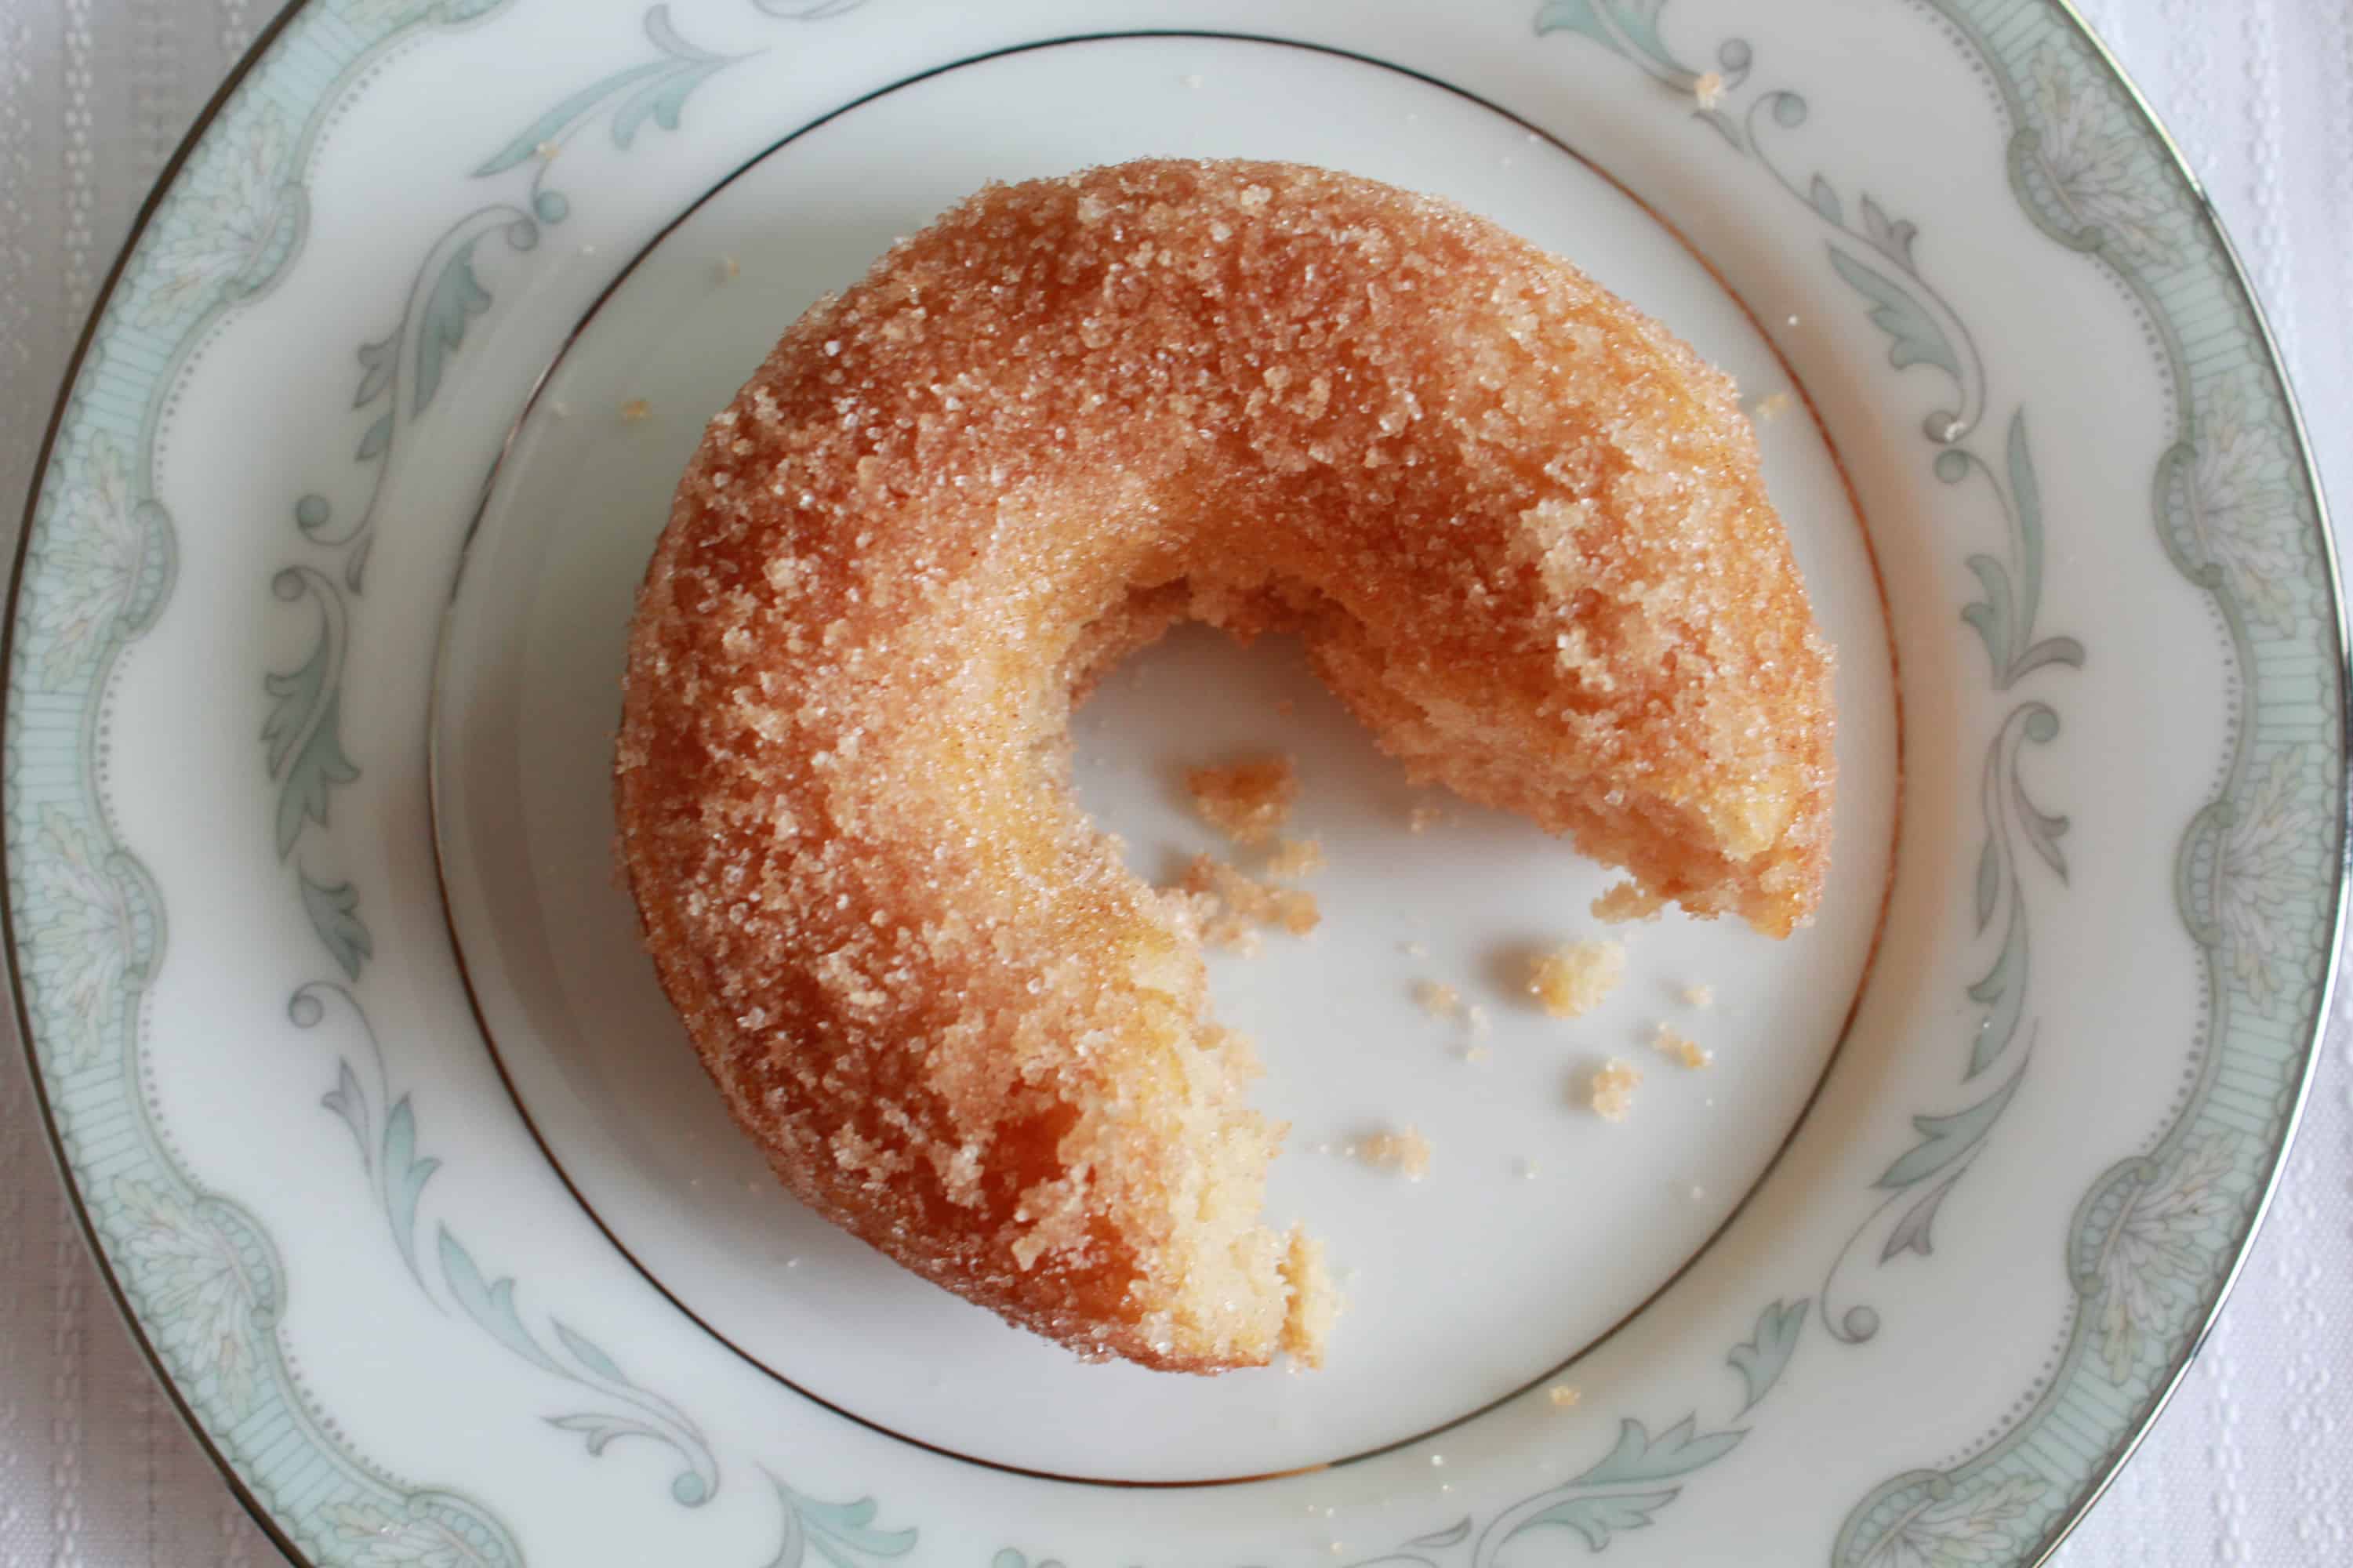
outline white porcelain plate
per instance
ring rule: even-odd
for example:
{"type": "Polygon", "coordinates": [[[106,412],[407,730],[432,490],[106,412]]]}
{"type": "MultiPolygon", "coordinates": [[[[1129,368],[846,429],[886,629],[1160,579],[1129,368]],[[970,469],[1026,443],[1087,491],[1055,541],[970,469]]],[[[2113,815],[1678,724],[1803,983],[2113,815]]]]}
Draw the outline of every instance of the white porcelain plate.
{"type": "Polygon", "coordinates": [[[1907,0],[1752,7],[1728,0],[1029,0],[987,7],[904,0],[316,0],[290,10],[212,110],[142,224],[62,400],[9,619],[5,838],[16,994],[63,1159],[112,1281],[180,1404],[289,1554],[316,1563],[1524,1567],[1604,1552],[1622,1561],[1999,1565],[2036,1561],[2099,1490],[2178,1377],[2245,1248],[2294,1122],[2331,972],[2343,886],[2345,650],[2321,506],[2260,319],[2195,187],[2098,47],[2054,0],[1907,0]],[[793,1205],[728,1123],[654,983],[609,864],[609,740],[629,596],[699,430],[803,307],[976,185],[1154,153],[1311,161],[1451,196],[1565,255],[1667,322],[1738,378],[1839,674],[1841,794],[1823,914],[1788,942],[1675,915],[1627,929],[1627,984],[1572,1026],[1527,1005],[1531,952],[1583,934],[1609,873],[1525,824],[1410,787],[1284,647],[1182,633],[1121,670],[1079,715],[1080,790],[1148,877],[1219,846],[1187,808],[1186,765],[1267,751],[1298,758],[1324,927],[1212,964],[1219,1011],[1261,1042],[1264,1105],[1293,1124],[1269,1208],[1328,1237],[1350,1301],[1324,1370],[1192,1379],[1085,1364],[900,1271],[793,1205]],[[1372,1131],[1411,1124],[1433,1152],[1418,1183],[1351,1155],[1372,1131]],[[1593,1074],[1614,1058],[1642,1074],[1622,1123],[1589,1110],[1593,1074]],[[1713,1054],[1695,1069],[1654,1048],[1662,1023],[1713,1054]]]}

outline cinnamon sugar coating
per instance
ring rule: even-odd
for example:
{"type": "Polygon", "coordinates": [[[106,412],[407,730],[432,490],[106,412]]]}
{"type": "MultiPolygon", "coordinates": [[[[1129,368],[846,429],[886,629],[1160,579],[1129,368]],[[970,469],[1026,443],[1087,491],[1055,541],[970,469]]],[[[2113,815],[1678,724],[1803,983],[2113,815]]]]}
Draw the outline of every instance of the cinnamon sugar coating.
{"type": "Polygon", "coordinates": [[[1324,677],[1416,777],[1528,816],[1697,914],[1735,913],[1781,935],[1820,896],[1831,784],[1829,668],[1730,384],[1667,333],[1556,258],[1452,205],[1319,170],[1277,164],[1147,162],[979,193],[800,319],[703,438],[647,574],[633,627],[616,777],[623,858],[661,981],[731,1108],[792,1192],[907,1267],[1081,1352],[1198,1373],[1317,1353],[1329,1289],[1303,1275],[1316,1253],[1260,1222],[1264,1173],[1282,1133],[1245,1104],[1251,1051],[1208,1019],[1205,972],[1187,908],[1134,877],[1071,797],[1070,705],[1111,662],[1183,619],[1301,633],[1324,677]]]}

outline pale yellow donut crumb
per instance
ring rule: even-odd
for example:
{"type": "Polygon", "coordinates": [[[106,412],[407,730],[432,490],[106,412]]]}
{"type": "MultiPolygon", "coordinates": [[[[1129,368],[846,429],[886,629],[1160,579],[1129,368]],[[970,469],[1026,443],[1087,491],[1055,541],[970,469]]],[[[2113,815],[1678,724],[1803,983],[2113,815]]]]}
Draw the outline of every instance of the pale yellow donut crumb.
{"type": "Polygon", "coordinates": [[[1357,1158],[1368,1166],[1396,1170],[1409,1180],[1418,1182],[1429,1174],[1431,1160],[1431,1147],[1427,1139],[1409,1124],[1402,1129],[1384,1130],[1359,1141],[1353,1148],[1357,1158]]]}
{"type": "Polygon", "coordinates": [[[1690,1038],[1682,1035],[1664,1023],[1657,1025],[1653,1044],[1659,1052],[1689,1069],[1704,1068],[1713,1063],[1713,1054],[1690,1038]]]}
{"type": "Polygon", "coordinates": [[[1589,939],[1573,942],[1539,957],[1533,966],[1527,988],[1547,1013],[1557,1017],[1578,1017],[1600,1005],[1621,983],[1625,967],[1624,946],[1613,941],[1589,939]]]}
{"type": "Polygon", "coordinates": [[[1265,868],[1269,876],[1293,880],[1323,870],[1326,863],[1320,842],[1314,838],[1300,839],[1284,838],[1265,868]]]}
{"type": "Polygon", "coordinates": [[[1620,1122],[1626,1120],[1631,1109],[1633,1090],[1641,1083],[1641,1075],[1636,1068],[1620,1058],[1611,1058],[1593,1076],[1588,1097],[1590,1109],[1607,1121],[1620,1122]]]}
{"type": "Polygon", "coordinates": [[[1436,1016],[1450,1019],[1461,1016],[1463,1011],[1461,995],[1455,987],[1435,980],[1422,979],[1416,981],[1412,988],[1414,1000],[1425,1011],[1436,1016]]]}
{"type": "Polygon", "coordinates": [[[1320,924],[1321,913],[1315,896],[1303,890],[1268,886],[1205,854],[1191,860],[1180,887],[1193,898],[1204,941],[1249,954],[1258,951],[1258,927],[1278,926],[1293,935],[1304,935],[1320,924]]]}
{"type": "Polygon", "coordinates": [[[1187,771],[1186,782],[1200,816],[1238,843],[1253,846],[1269,840],[1286,821],[1298,795],[1299,785],[1294,764],[1287,756],[1250,759],[1230,765],[1197,767],[1187,771]]]}

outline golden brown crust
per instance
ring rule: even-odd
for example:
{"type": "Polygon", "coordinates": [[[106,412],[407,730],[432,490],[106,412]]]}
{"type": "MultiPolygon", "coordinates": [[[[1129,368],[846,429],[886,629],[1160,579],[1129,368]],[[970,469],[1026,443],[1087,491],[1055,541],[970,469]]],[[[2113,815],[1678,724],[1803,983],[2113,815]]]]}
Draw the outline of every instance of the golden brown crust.
{"type": "Polygon", "coordinates": [[[700,447],[639,595],[616,770],[623,855],[660,977],[731,1108],[801,1198],[923,1275],[1082,1352],[1196,1372],[1264,1362],[1284,1341],[1289,1243],[1257,1220],[1265,1165],[1280,1134],[1243,1104],[1250,1051],[1208,1021],[1198,943],[1184,903],[1145,887],[1077,811],[1067,786],[1068,704],[1110,661],[1182,618],[1301,631],[1326,679],[1416,775],[1529,816],[1686,908],[1786,933],[1820,896],[1831,785],[1829,667],[1728,381],[1576,270],[1460,208],[1350,177],[1292,165],[1150,162],[979,193],[797,322],[700,447]]]}

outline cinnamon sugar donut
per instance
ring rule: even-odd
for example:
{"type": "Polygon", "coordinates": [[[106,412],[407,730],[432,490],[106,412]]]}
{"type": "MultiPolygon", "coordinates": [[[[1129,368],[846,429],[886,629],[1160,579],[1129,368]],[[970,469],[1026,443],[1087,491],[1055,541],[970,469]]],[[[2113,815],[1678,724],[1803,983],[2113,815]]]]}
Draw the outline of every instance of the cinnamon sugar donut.
{"type": "Polygon", "coordinates": [[[1281,1133],[1244,1103],[1251,1049],[1209,1020],[1200,946],[1185,900],[1143,884],[1071,799],[1067,725],[1073,700],[1110,663],[1183,619],[1300,633],[1324,679],[1414,775],[1527,816],[1689,910],[1786,934],[1820,896],[1832,787],[1830,668],[1729,380],[1568,265],[1456,206],[1322,170],[1270,163],[1145,162],[981,192],[798,320],[700,445],[644,582],[632,634],[617,770],[621,849],[660,979],[732,1110],[794,1194],[913,1270],[1086,1355],[1203,1373],[1317,1353],[1333,1307],[1313,1243],[1261,1224],[1263,1176],[1281,1133]]]}

